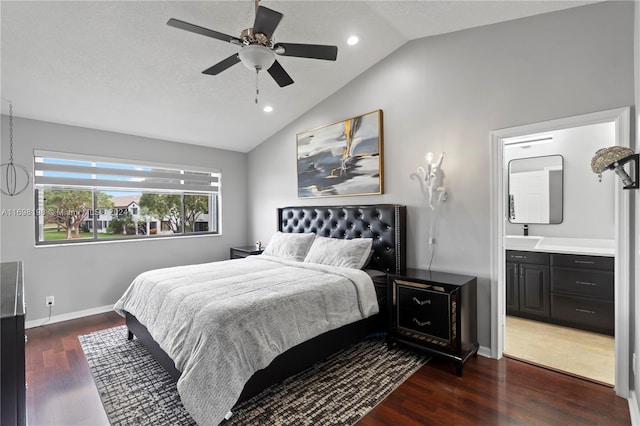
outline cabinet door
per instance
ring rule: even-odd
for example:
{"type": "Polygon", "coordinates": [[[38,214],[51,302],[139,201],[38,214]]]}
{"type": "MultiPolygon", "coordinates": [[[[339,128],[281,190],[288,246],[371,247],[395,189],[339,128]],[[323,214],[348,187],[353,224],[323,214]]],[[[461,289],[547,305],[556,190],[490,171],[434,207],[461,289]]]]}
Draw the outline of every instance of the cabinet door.
{"type": "Polygon", "coordinates": [[[518,274],[518,265],[515,263],[511,263],[507,262],[506,265],[506,311],[508,314],[513,313],[517,313],[519,310],[519,297],[518,274]]]}
{"type": "Polygon", "coordinates": [[[549,266],[543,265],[539,265],[519,264],[519,290],[520,312],[547,318],[550,316],[550,291],[549,266]]]}

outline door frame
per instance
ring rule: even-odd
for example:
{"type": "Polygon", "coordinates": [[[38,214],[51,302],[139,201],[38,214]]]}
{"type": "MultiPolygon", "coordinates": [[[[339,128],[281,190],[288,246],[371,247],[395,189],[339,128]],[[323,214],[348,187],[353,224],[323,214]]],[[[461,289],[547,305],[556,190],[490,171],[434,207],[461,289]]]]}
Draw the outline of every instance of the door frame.
{"type": "MultiPolygon", "coordinates": [[[[504,346],[506,300],[505,277],[505,249],[504,245],[505,221],[507,217],[505,188],[506,172],[503,167],[504,157],[504,139],[529,134],[545,132],[573,127],[610,122],[615,123],[615,145],[631,148],[630,107],[620,108],[497,130],[490,132],[491,172],[490,220],[491,304],[491,357],[497,359],[502,357],[504,346]]],[[[615,273],[614,277],[615,305],[615,393],[624,398],[629,398],[630,318],[630,281],[631,269],[630,265],[631,243],[631,196],[630,191],[623,190],[621,182],[616,182],[615,191],[615,273]]]]}

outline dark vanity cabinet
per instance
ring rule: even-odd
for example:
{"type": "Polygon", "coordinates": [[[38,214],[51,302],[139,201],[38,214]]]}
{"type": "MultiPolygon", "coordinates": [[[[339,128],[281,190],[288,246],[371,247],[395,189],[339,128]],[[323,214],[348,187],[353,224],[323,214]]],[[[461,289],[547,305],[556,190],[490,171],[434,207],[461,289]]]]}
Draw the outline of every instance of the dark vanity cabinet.
{"type": "Polygon", "coordinates": [[[610,257],[557,254],[551,254],[551,315],[555,322],[561,324],[610,335],[614,335],[614,258],[610,257]]]}
{"type": "Polygon", "coordinates": [[[506,304],[507,314],[534,319],[548,319],[550,315],[550,265],[549,254],[543,253],[517,251],[507,251],[506,260],[506,304]]]}
{"type": "Polygon", "coordinates": [[[518,251],[507,250],[506,255],[506,310],[507,314],[610,335],[614,335],[614,259],[610,257],[518,251]]]}
{"type": "Polygon", "coordinates": [[[0,292],[1,331],[0,350],[0,369],[1,387],[0,391],[1,409],[1,425],[26,425],[26,417],[25,346],[25,313],[22,262],[7,262],[1,263],[0,292]]]}

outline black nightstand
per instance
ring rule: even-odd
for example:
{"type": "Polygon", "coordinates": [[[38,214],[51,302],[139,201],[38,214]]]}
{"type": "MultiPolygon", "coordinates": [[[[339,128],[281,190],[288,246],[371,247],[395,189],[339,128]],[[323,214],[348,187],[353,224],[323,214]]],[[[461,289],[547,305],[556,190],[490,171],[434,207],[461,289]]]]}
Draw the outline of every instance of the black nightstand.
{"type": "Polygon", "coordinates": [[[407,269],[406,274],[388,274],[387,285],[388,296],[387,301],[389,318],[387,343],[390,350],[396,341],[455,361],[457,374],[461,375],[464,362],[471,356],[476,356],[479,346],[477,339],[477,288],[477,277],[416,269],[407,269]]]}
{"type": "Polygon", "coordinates": [[[256,255],[261,254],[264,250],[264,248],[257,250],[255,244],[250,246],[246,246],[234,247],[230,248],[230,259],[235,259],[244,258],[250,255],[256,255]]]}

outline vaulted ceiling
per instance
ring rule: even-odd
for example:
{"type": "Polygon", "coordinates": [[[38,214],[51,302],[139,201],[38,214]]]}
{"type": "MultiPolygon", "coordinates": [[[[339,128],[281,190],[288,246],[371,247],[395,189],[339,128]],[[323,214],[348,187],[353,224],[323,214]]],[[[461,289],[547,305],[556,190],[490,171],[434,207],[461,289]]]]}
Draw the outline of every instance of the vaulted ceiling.
{"type": "Polygon", "coordinates": [[[254,1],[4,1],[0,3],[2,113],[7,115],[9,98],[16,116],[238,151],[247,152],[405,43],[410,40],[587,4],[594,1],[276,1],[263,0],[260,4],[285,15],[274,33],[275,41],[284,42],[338,45],[339,52],[335,62],[287,57],[277,58],[296,83],[281,89],[265,72],[259,74],[260,102],[255,105],[256,74],[239,64],[215,76],[204,75],[202,71],[239,50],[238,46],[167,26],[168,18],[175,18],[234,36],[252,25],[254,17],[254,1]],[[347,45],[346,39],[356,33],[362,41],[354,46],[347,45]],[[267,103],[275,109],[268,114],[262,110],[267,103]]]}

